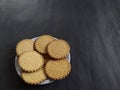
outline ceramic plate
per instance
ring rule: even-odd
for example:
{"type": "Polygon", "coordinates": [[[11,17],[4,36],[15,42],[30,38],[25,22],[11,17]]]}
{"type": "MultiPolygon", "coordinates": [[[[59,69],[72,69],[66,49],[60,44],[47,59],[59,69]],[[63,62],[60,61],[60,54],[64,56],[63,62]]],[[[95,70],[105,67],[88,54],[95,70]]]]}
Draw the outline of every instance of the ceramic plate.
{"type": "MultiPolygon", "coordinates": [[[[20,67],[19,66],[17,60],[18,62],[18,58],[16,54],[15,61],[15,68],[17,72],[17,73],[21,78],[21,73],[22,71],[20,67]]],[[[38,84],[38,85],[42,85],[49,84],[55,81],[53,80],[48,79],[43,82],[38,84]]],[[[70,63],[70,52],[66,58],[70,63]]],[[[36,37],[37,38],[32,38],[33,42],[34,41],[38,38],[36,37]]]]}

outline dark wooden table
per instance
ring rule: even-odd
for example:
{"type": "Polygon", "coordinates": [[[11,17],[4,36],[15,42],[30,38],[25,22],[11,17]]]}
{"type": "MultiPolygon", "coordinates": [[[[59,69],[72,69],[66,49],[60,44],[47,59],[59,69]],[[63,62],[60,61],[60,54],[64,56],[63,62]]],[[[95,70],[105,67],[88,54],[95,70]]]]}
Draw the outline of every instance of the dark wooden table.
{"type": "Polygon", "coordinates": [[[120,26],[119,28],[120,22],[120,5],[119,7],[120,2],[116,0],[1,0],[0,3],[0,90],[120,90],[120,26]],[[34,86],[28,85],[22,81],[20,77],[17,74],[15,68],[15,48],[18,41],[25,38],[33,38],[43,34],[49,34],[55,36],[55,37],[64,39],[68,41],[71,47],[71,58],[72,70],[70,75],[66,78],[48,85],[40,86],[34,86]]]}

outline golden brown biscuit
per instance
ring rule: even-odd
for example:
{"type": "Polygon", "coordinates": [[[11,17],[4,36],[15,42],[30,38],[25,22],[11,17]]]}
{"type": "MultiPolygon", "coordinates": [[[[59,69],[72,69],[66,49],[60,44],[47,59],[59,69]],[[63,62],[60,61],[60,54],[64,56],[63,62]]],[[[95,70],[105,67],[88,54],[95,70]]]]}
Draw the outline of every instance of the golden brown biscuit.
{"type": "Polygon", "coordinates": [[[37,70],[43,66],[44,62],[43,56],[36,52],[36,51],[32,51],[30,52],[26,52],[20,55],[20,57],[18,59],[18,63],[19,65],[23,70],[28,72],[32,72],[37,70]]]}
{"type": "Polygon", "coordinates": [[[47,79],[47,78],[43,70],[44,69],[39,69],[39,70],[34,72],[28,73],[24,72],[22,73],[22,77],[25,82],[29,84],[34,84],[34,85],[42,82],[47,79]]]}
{"type": "Polygon", "coordinates": [[[46,54],[47,52],[46,47],[47,49],[47,45],[52,41],[55,40],[54,37],[53,37],[49,35],[43,35],[37,38],[39,39],[36,39],[35,44],[35,48],[39,53],[46,54]]]}
{"type": "Polygon", "coordinates": [[[58,40],[52,41],[48,46],[47,50],[49,55],[53,58],[58,59],[65,58],[63,57],[67,56],[70,50],[70,46],[69,45],[66,41],[60,39],[58,40]]]}
{"type": "Polygon", "coordinates": [[[48,62],[45,67],[45,69],[47,76],[51,79],[55,80],[59,80],[64,78],[69,74],[71,70],[71,66],[69,62],[67,60],[63,59],[61,60],[54,61],[52,60],[48,61],[48,62]]]}
{"type": "Polygon", "coordinates": [[[18,56],[25,52],[29,51],[33,51],[33,46],[34,42],[30,39],[26,39],[22,40],[17,44],[16,48],[16,52],[18,56]]]}

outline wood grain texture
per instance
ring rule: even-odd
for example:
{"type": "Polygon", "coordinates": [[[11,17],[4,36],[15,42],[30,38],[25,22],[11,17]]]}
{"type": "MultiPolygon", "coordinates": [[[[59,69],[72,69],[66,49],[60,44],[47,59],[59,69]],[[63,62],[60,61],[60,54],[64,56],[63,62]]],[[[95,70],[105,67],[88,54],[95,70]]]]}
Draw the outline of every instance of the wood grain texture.
{"type": "Polygon", "coordinates": [[[120,1],[118,0],[0,0],[0,90],[120,90],[120,1]],[[15,47],[18,41],[25,38],[32,38],[43,34],[49,34],[55,36],[55,37],[64,39],[70,43],[71,47],[71,57],[72,71],[70,75],[66,79],[59,81],[57,81],[51,84],[43,86],[31,86],[26,84],[20,79],[15,70],[14,64],[15,62],[14,57],[15,59],[15,47]]]}

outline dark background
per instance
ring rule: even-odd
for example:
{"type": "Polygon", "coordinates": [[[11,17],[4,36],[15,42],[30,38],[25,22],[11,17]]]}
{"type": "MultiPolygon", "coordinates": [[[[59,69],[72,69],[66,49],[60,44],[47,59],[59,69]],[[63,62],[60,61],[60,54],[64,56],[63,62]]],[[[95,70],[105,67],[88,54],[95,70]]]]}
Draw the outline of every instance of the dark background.
{"type": "Polygon", "coordinates": [[[120,1],[118,0],[0,0],[0,90],[120,90],[120,1]],[[70,75],[66,79],[59,81],[57,81],[51,84],[42,86],[33,86],[25,84],[17,74],[15,68],[14,61],[15,55],[15,47],[18,41],[25,38],[32,38],[43,34],[49,34],[54,36],[60,38],[67,40],[71,46],[71,57],[72,71],[70,75]]]}

